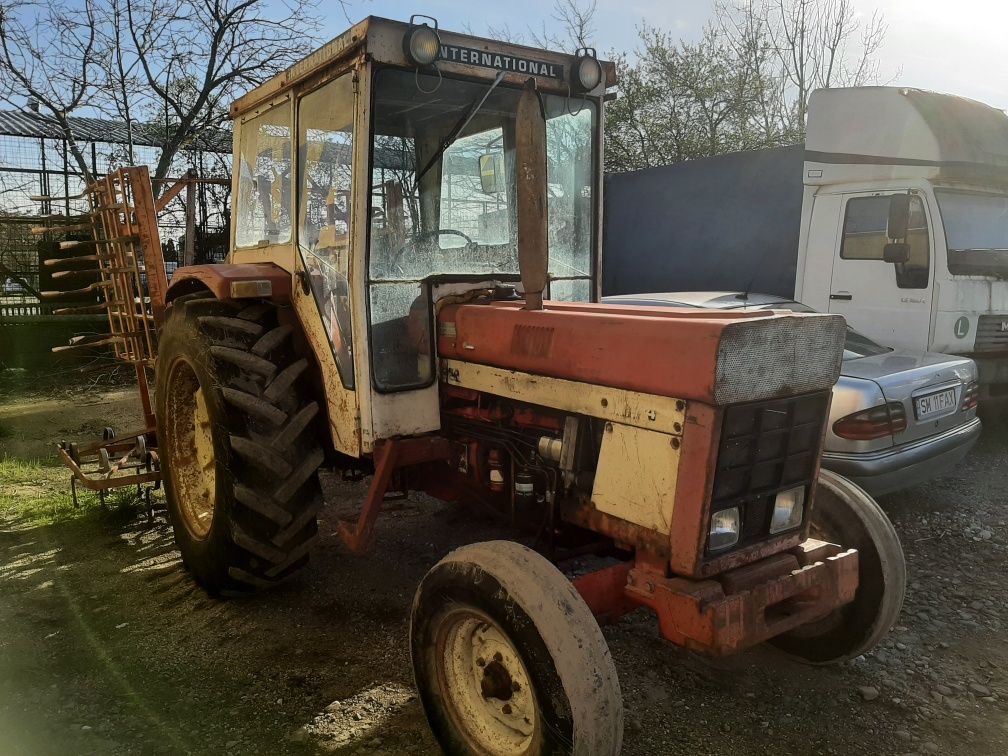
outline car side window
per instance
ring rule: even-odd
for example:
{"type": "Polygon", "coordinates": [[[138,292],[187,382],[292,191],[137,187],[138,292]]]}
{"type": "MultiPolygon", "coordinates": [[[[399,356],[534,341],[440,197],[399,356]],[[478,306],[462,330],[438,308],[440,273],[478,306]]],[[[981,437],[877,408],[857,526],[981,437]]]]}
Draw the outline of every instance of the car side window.
{"type": "Polygon", "coordinates": [[[887,229],[890,195],[881,195],[868,197],[857,197],[847,200],[840,254],[841,259],[874,261],[893,266],[898,288],[910,289],[927,288],[929,279],[930,243],[927,221],[921,198],[915,195],[911,197],[909,226],[906,240],[910,248],[908,261],[904,263],[885,263],[883,257],[884,248],[889,240],[887,229]]]}

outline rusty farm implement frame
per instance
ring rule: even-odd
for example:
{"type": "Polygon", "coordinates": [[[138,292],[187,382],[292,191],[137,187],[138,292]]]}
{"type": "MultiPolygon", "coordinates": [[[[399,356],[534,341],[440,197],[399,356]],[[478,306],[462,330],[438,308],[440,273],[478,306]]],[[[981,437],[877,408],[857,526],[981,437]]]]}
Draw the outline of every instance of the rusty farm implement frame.
{"type": "MultiPolygon", "coordinates": [[[[150,492],[161,483],[161,467],[156,446],[156,427],[148,373],[156,359],[157,330],[164,317],[167,274],[158,231],[157,215],[183,190],[197,183],[229,183],[218,179],[198,179],[191,173],[176,181],[155,200],[147,166],[125,167],[91,182],[83,193],[67,199],[84,202],[88,210],[76,216],[42,216],[43,224],[32,229],[35,234],[71,234],[78,238],[58,242],[59,256],[43,260],[54,280],[87,277],[90,282],[78,289],[43,292],[42,297],[53,302],[95,294],[98,303],[55,308],[56,315],[105,314],[108,319],[108,334],[74,337],[68,345],[53,347],[55,353],[110,347],[116,360],[133,366],[143,413],[143,426],[120,436],[111,428],[105,428],[101,439],[87,442],[60,441],[56,447],[61,460],[71,470],[71,492],[76,507],[78,484],[98,493],[103,503],[107,490],[132,486],[143,489],[147,510],[151,513],[150,492]]],[[[191,203],[186,206],[187,217],[193,214],[191,203]]],[[[54,197],[34,197],[38,201],[50,201],[54,197]]]]}

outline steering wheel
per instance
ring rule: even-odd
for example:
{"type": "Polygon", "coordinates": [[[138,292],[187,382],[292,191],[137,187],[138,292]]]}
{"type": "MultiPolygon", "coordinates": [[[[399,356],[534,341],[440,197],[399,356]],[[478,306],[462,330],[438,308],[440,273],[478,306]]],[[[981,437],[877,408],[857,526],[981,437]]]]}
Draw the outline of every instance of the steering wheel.
{"type": "MultiPolygon", "coordinates": [[[[429,238],[437,239],[442,235],[453,235],[462,237],[466,242],[465,249],[473,249],[479,246],[471,237],[460,231],[446,228],[421,233],[411,237],[397,250],[391,256],[389,262],[389,267],[402,275],[406,275],[400,264],[407,247],[411,246],[415,249],[421,248],[421,242],[429,238]]],[[[439,245],[438,252],[441,252],[439,245]]]]}

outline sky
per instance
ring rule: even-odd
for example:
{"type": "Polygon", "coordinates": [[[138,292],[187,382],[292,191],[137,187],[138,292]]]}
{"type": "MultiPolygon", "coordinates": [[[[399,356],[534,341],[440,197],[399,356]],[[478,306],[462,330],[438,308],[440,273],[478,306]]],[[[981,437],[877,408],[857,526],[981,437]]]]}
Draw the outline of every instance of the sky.
{"type": "MultiPolygon", "coordinates": [[[[881,82],[922,88],[974,98],[1003,109],[1008,109],[1008,3],[1004,0],[880,0],[876,3],[853,0],[855,10],[867,20],[877,8],[883,15],[888,27],[886,41],[879,55],[881,82]]],[[[370,14],[404,20],[418,11],[437,18],[441,26],[454,30],[470,28],[475,34],[485,33],[487,26],[507,26],[514,31],[523,31],[528,27],[557,26],[551,18],[552,0],[412,0],[351,0],[347,11],[354,22],[370,14]]],[[[637,29],[643,21],[691,41],[699,37],[712,12],[713,0],[598,0],[595,45],[601,54],[612,49],[633,51],[637,45],[637,29]]],[[[347,20],[336,4],[331,2],[324,34],[334,36],[346,28],[347,20]]]]}

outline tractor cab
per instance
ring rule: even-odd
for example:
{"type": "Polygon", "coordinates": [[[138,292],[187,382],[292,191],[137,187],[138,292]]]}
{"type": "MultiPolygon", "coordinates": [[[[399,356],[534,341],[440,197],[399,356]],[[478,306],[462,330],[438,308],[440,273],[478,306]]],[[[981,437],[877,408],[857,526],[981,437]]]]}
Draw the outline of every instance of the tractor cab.
{"type": "Polygon", "coordinates": [[[281,76],[241,98],[231,109],[235,124],[234,203],[230,263],[274,263],[296,279],[291,297],[302,322],[322,325],[310,339],[329,342],[323,370],[327,390],[342,397],[332,421],[335,447],[355,457],[370,450],[375,439],[439,429],[433,343],[437,301],[507,283],[520,290],[516,177],[517,110],[524,86],[532,79],[545,122],[548,265],[546,299],[585,302],[597,299],[601,162],[601,102],[614,68],[595,59],[593,50],[566,55],[448,33],[415,17],[409,24],[373,18],[360,23],[281,76]]]}

